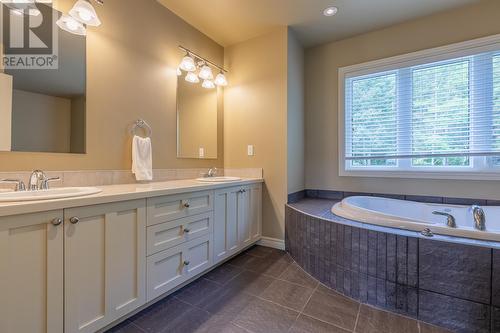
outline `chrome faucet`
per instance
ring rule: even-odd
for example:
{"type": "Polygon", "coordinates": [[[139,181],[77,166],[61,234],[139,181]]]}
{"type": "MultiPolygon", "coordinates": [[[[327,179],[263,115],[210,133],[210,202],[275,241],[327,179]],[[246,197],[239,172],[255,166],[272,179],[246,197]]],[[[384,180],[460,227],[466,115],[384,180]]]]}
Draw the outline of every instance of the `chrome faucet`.
{"type": "Polygon", "coordinates": [[[49,182],[55,181],[59,181],[60,177],[47,178],[44,172],[40,170],[34,170],[30,176],[28,188],[31,191],[44,190],[48,190],[49,188],[49,182]]]}
{"type": "Polygon", "coordinates": [[[477,230],[484,231],[486,228],[485,224],[486,220],[484,211],[481,207],[477,205],[473,205],[471,208],[473,213],[474,222],[474,226],[477,230]]]}
{"type": "Polygon", "coordinates": [[[452,215],[448,213],[437,211],[435,211],[431,212],[435,215],[439,215],[447,217],[447,226],[452,228],[456,228],[456,221],[453,215],[452,215]]]}
{"type": "Polygon", "coordinates": [[[218,171],[218,169],[214,167],[212,168],[211,168],[208,170],[207,177],[215,177],[217,175],[218,171]]]}
{"type": "Polygon", "coordinates": [[[40,187],[42,180],[46,178],[44,172],[40,170],[34,170],[31,175],[29,179],[28,188],[31,191],[35,191],[40,189],[40,187]]]}

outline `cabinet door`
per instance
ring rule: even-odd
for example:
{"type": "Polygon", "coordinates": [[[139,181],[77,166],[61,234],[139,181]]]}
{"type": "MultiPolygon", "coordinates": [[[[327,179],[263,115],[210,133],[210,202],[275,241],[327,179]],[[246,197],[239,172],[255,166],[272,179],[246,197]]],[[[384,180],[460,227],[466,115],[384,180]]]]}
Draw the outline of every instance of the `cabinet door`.
{"type": "Polygon", "coordinates": [[[249,217],[251,242],[255,242],[261,239],[262,233],[262,185],[260,184],[250,186],[248,190],[249,194],[249,217]]]}
{"type": "Polygon", "coordinates": [[[17,333],[21,332],[40,333],[63,333],[63,239],[62,210],[40,213],[0,218],[0,333],[17,333]]]}
{"type": "Polygon", "coordinates": [[[239,192],[237,197],[238,223],[238,234],[239,244],[240,248],[248,246],[252,243],[251,226],[250,216],[251,212],[250,201],[251,195],[249,187],[243,187],[239,192]]]}
{"type": "Polygon", "coordinates": [[[145,200],[135,200],[123,202],[77,208],[65,210],[65,333],[72,332],[94,332],[102,328],[145,303],[145,294],[146,220],[145,200]],[[77,217],[78,221],[72,218],[77,217]]]}
{"type": "Polygon", "coordinates": [[[239,193],[242,187],[234,187],[232,188],[218,190],[215,192],[214,207],[214,221],[213,244],[214,262],[219,262],[235,253],[239,248],[238,225],[238,206],[237,202],[239,193]]]}

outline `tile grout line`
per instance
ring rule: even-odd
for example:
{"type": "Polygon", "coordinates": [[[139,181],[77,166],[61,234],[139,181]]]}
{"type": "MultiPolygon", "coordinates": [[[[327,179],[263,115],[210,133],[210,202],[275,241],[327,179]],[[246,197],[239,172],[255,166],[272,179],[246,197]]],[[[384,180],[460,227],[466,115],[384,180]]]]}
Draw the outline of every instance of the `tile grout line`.
{"type": "Polygon", "coordinates": [[[357,328],[360,315],[362,305],[360,302],[358,309],[357,315],[355,323],[353,330],[353,333],[354,331],[355,333],[357,328]]]}

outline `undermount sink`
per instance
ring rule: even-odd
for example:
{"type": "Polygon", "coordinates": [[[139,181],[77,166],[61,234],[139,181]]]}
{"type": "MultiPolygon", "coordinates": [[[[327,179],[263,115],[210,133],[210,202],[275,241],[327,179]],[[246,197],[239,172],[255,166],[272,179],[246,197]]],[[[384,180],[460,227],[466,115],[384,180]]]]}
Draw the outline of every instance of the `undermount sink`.
{"type": "Polygon", "coordinates": [[[68,187],[64,188],[55,188],[46,190],[32,191],[28,191],[6,192],[0,193],[0,202],[9,202],[32,201],[45,200],[66,198],[86,196],[102,192],[102,190],[94,187],[68,187]]]}
{"type": "Polygon", "coordinates": [[[201,182],[218,183],[223,182],[227,182],[238,181],[242,179],[238,177],[205,177],[203,178],[197,178],[196,180],[201,182]]]}

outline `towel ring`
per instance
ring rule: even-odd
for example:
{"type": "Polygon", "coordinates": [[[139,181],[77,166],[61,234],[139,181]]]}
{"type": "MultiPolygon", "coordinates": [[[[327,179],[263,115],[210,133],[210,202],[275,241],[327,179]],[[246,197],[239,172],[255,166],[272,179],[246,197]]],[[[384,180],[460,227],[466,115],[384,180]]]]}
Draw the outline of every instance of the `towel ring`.
{"type": "Polygon", "coordinates": [[[146,121],[142,119],[139,119],[135,121],[132,127],[131,132],[132,134],[136,135],[136,131],[140,128],[145,130],[147,133],[147,137],[151,137],[152,135],[152,130],[150,126],[146,121]]]}

